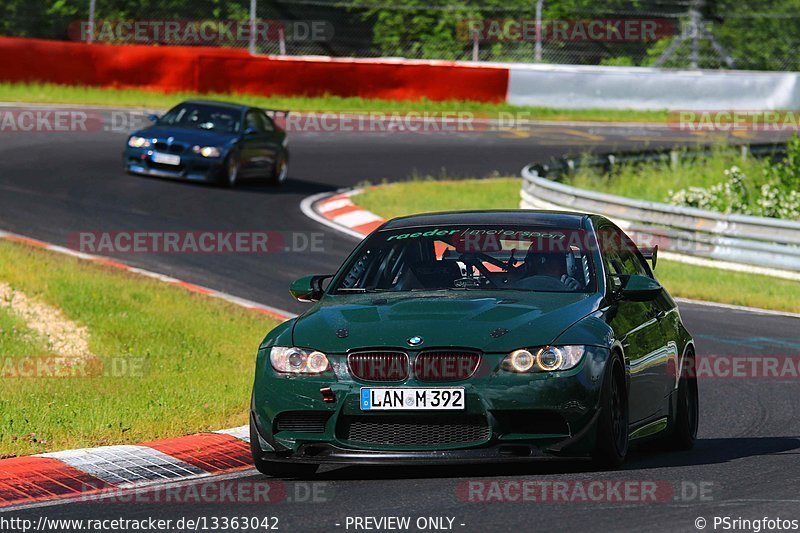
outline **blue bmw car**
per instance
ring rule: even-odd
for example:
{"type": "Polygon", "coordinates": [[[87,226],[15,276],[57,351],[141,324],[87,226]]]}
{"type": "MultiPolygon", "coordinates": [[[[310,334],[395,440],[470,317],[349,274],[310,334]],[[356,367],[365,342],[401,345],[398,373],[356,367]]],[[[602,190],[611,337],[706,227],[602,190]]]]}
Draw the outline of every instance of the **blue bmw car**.
{"type": "Polygon", "coordinates": [[[133,132],[127,140],[123,156],[124,167],[127,172],[158,177],[217,183],[232,187],[244,179],[257,178],[276,185],[283,183],[288,175],[289,156],[286,132],[272,120],[275,113],[287,113],[224,102],[192,100],[177,105],[162,116],[151,115],[154,125],[133,132]]]}

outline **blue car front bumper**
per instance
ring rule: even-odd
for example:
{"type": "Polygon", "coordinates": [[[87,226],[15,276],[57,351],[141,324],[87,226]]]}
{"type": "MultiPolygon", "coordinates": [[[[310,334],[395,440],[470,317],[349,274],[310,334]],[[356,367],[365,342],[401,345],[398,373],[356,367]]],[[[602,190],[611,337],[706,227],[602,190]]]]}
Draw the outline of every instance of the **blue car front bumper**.
{"type": "Polygon", "coordinates": [[[216,182],[224,177],[224,161],[223,157],[215,158],[208,158],[192,153],[173,154],[181,158],[177,165],[153,162],[154,149],[148,148],[135,148],[127,147],[123,154],[123,162],[125,171],[132,173],[163,178],[178,179],[203,182],[216,182]]]}

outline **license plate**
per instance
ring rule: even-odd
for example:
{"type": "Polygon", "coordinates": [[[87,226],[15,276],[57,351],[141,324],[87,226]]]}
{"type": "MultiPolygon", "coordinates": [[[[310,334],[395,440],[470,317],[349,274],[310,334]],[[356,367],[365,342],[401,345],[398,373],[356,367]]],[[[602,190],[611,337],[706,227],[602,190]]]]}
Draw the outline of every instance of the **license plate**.
{"type": "Polygon", "coordinates": [[[364,388],[360,389],[361,396],[360,405],[361,410],[463,410],[465,406],[465,388],[364,388]]]}
{"type": "Polygon", "coordinates": [[[152,156],[152,162],[157,163],[171,165],[180,165],[181,159],[179,155],[169,154],[154,152],[152,156]]]}

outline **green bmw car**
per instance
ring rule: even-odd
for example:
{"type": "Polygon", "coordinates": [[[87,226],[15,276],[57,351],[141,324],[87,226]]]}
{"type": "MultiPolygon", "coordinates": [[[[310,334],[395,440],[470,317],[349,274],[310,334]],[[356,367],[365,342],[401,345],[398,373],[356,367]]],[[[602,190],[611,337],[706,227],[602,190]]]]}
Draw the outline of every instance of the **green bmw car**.
{"type": "Polygon", "coordinates": [[[671,448],[688,449],[694,444],[698,425],[698,390],[694,374],[695,348],[675,303],[653,274],[658,249],[643,253],[626,234],[606,218],[596,215],[546,211],[475,211],[418,215],[389,220],[361,242],[336,274],[300,278],[289,289],[295,298],[315,304],[305,313],[278,326],[266,336],[258,351],[250,418],[252,455],[257,470],[272,476],[309,476],[322,464],[420,464],[475,463],[587,458],[612,468],[623,464],[631,443],[656,438],[671,448]]]}

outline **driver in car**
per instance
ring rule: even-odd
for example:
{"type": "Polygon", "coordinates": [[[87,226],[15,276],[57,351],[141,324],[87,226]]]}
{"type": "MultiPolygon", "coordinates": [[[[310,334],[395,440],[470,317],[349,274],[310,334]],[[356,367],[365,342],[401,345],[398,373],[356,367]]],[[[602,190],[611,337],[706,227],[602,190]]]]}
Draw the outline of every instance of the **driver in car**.
{"type": "Polygon", "coordinates": [[[566,254],[556,253],[548,253],[532,250],[533,245],[526,255],[522,268],[524,273],[522,277],[535,276],[546,276],[557,280],[564,285],[566,289],[573,291],[582,290],[582,284],[568,273],[567,266],[566,254]]]}

